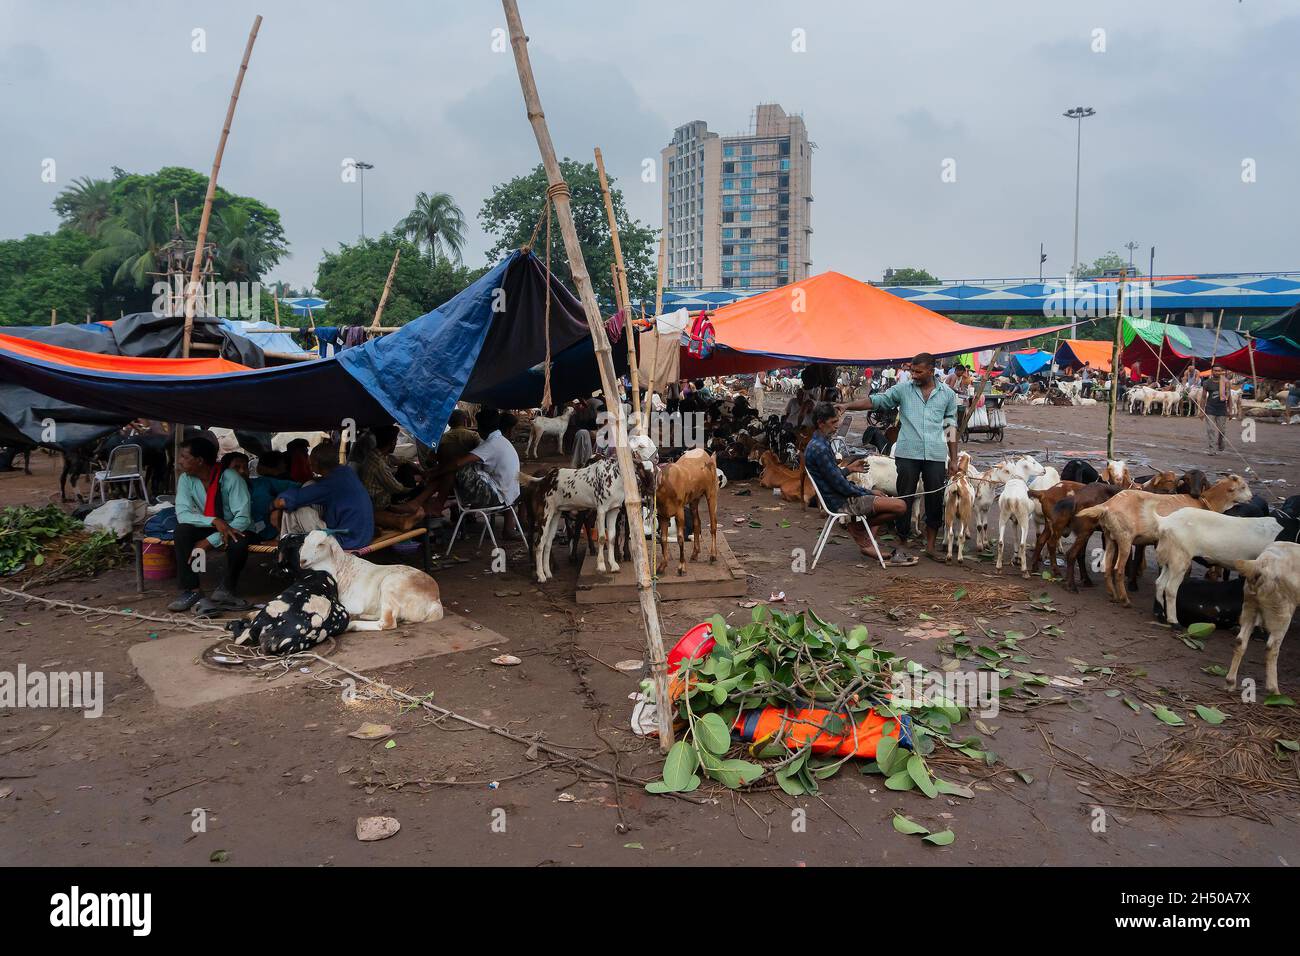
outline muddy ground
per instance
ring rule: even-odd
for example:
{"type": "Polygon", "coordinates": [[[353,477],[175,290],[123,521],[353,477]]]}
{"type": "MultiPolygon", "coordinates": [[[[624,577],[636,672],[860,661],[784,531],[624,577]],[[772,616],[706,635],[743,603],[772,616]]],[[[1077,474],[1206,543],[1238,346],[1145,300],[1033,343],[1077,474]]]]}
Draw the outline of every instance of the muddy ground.
{"type": "MultiPolygon", "coordinates": [[[[1270,823],[1233,816],[1205,818],[1111,806],[1101,833],[1092,808],[1107,799],[1066,771],[1065,760],[1131,771],[1138,753],[1168,737],[1204,732],[1191,712],[1195,704],[1216,705],[1230,714],[1224,734],[1264,707],[1230,698],[1203,668],[1230,660],[1230,635],[1220,630],[1196,651],[1151,619],[1154,570],[1148,569],[1131,610],[1109,605],[1102,587],[1075,596],[1048,582],[1029,581],[1030,593],[1049,592],[1058,611],[991,614],[991,625],[1031,632],[1053,622],[1065,633],[1024,640],[1030,670],[1077,677],[1069,658],[1114,670],[1076,691],[1042,689],[1060,700],[985,720],[994,735],[977,732],[1001,760],[995,767],[946,765],[943,775],[975,788],[973,801],[893,792],[851,767],[823,785],[820,799],[760,793],[737,805],[726,791],[697,793],[716,802],[688,803],[579,777],[570,769],[527,759],[522,745],[378,701],[345,703],[337,689],[312,682],[185,709],[160,707],[127,658],[132,644],[173,636],[155,625],[113,621],[92,625],[69,613],[14,603],[0,605],[0,669],[103,670],[108,702],[100,720],[60,710],[0,710],[0,862],[15,864],[211,864],[216,850],[231,864],[614,864],[1285,865],[1300,843],[1300,803],[1285,794],[1260,795],[1270,823]],[[895,809],[935,830],[951,827],[957,840],[943,849],[895,832],[889,823],[895,809]],[[358,843],[353,831],[357,816],[398,817],[402,832],[383,843],[358,843]],[[1189,721],[1174,730],[1122,703],[1130,695],[1165,703],[1189,721]],[[347,737],[364,719],[392,725],[394,746],[347,737]],[[206,809],[206,832],[192,832],[195,808],[206,809]],[[792,826],[794,807],[806,810],[806,827],[792,826]]],[[[597,762],[646,779],[658,776],[657,748],[627,729],[635,677],[611,665],[644,656],[639,618],[632,607],[575,605],[576,569],[559,558],[554,582],[535,586],[517,542],[504,575],[487,574],[487,559],[466,542],[435,572],[451,609],[503,635],[501,644],[381,669],[372,675],[478,720],[569,747],[597,762]],[[508,669],[489,663],[501,651],[522,657],[523,665],[508,669]]],[[[749,573],[749,601],[784,590],[787,604],[841,623],[864,622],[883,645],[937,667],[947,630],[924,631],[912,614],[897,622],[852,598],[875,594],[895,576],[1023,585],[1019,576],[994,577],[989,561],[957,569],[927,562],[902,572],[865,564],[841,532],[812,575],[791,571],[791,549],[811,548],[822,523],[817,512],[782,503],[755,483],[723,489],[719,525],[749,573]]],[[[1105,445],[1105,408],[1016,408],[1003,445],[972,444],[981,465],[1012,451],[1100,459],[1105,445]]],[[[1241,469],[1239,457],[1207,457],[1199,421],[1121,417],[1119,449],[1132,461],[1174,468],[1241,469]]],[[[1264,424],[1243,450],[1257,478],[1290,482],[1256,486],[1272,498],[1299,491],[1300,429],[1264,424]]],[[[132,569],[124,567],[93,580],[61,583],[41,593],[91,605],[161,612],[171,588],[136,595],[132,569]]],[[[55,460],[38,454],[31,475],[0,476],[0,504],[44,504],[57,495],[55,460]]],[[[747,620],[736,599],[665,603],[661,610],[668,642],[714,612],[747,620]]],[[[1300,657],[1286,646],[1280,663],[1282,691],[1300,692],[1300,657]]],[[[246,590],[266,598],[276,586],[261,570],[249,570],[246,590]]],[[[1243,673],[1262,683],[1262,641],[1248,652],[1243,673]]],[[[934,610],[941,622],[973,627],[959,608],[934,610]]]]}

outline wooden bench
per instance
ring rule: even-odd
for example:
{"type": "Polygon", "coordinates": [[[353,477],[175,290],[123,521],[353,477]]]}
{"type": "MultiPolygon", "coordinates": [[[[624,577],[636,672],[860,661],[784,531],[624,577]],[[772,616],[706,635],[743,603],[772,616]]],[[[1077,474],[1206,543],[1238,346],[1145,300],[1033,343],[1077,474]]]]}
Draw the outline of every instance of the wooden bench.
{"type": "MultiPolygon", "coordinates": [[[[422,568],[427,574],[430,570],[430,536],[427,528],[417,528],[407,531],[390,531],[379,534],[366,546],[356,549],[351,549],[347,552],[360,558],[386,549],[403,542],[420,538],[422,568]]],[[[145,544],[159,545],[174,548],[174,542],[148,536],[136,536],[134,542],[137,589],[139,593],[145,592],[143,556],[145,544]]],[[[279,550],[276,541],[249,545],[249,554],[275,554],[279,550]]]]}

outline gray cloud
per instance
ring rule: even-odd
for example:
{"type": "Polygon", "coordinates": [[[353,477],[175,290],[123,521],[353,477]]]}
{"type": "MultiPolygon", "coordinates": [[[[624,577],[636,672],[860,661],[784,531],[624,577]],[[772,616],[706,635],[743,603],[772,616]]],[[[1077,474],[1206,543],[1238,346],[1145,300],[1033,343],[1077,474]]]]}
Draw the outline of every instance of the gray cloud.
{"type": "MultiPolygon", "coordinates": [[[[1059,113],[1079,103],[1099,110],[1084,125],[1082,256],[1090,259],[1131,239],[1158,247],[1157,268],[1182,271],[1282,270],[1297,267],[1292,227],[1298,203],[1295,49],[1300,42],[1300,16],[1269,5],[1198,0],[1142,4],[1103,0],[1081,7],[1036,2],[875,4],[795,2],[614,4],[520,0],[543,101],[559,153],[585,161],[599,144],[636,217],[658,226],[659,187],[640,182],[641,159],[656,156],[676,125],[700,117],[721,133],[742,130],[760,100],[803,111],[814,142],[814,266],[872,279],[887,265],[919,264],[944,277],[1035,274],[1038,242],[1046,242],[1053,272],[1067,268],[1073,225],[1074,129],[1059,113]],[[1241,183],[1241,161],[1258,163],[1258,182],[1241,183]],[[956,160],[957,182],[942,183],[939,164],[956,160]],[[806,31],[807,53],[791,51],[794,29],[806,31]],[[1106,53],[1091,50],[1096,28],[1106,30],[1106,53]]],[[[266,13],[221,173],[221,184],[280,208],[294,253],[276,274],[298,285],[311,282],[320,251],[355,238],[360,229],[360,190],[339,180],[345,156],[375,163],[366,183],[366,232],[390,228],[420,190],[445,190],[457,198],[472,226],[466,260],[478,263],[488,244],[473,217],[490,188],[538,162],[509,53],[492,50],[492,30],[505,24],[494,3],[187,3],[39,3],[8,0],[0,15],[0,237],[54,228],[50,200],[72,177],[181,164],[206,172],[248,27],[259,5],[266,13]],[[60,183],[40,183],[40,162],[57,159],[60,183]],[[190,52],[191,29],[207,29],[208,52],[190,52]]]]}

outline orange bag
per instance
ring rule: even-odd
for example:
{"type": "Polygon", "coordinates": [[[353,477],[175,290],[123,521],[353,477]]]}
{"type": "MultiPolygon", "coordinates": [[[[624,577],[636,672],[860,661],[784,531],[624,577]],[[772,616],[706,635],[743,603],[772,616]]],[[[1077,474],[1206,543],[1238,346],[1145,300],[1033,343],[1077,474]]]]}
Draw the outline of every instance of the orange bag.
{"type": "Polygon", "coordinates": [[[767,707],[759,710],[741,711],[732,727],[742,741],[758,742],[779,736],[782,743],[793,751],[810,745],[813,753],[819,755],[850,756],[871,759],[876,756],[877,744],[882,737],[892,737],[905,747],[911,748],[910,716],[884,717],[871,710],[857,722],[855,737],[852,729],[842,735],[834,735],[822,729],[832,714],[829,710],[814,708],[792,710],[788,708],[767,707]]]}

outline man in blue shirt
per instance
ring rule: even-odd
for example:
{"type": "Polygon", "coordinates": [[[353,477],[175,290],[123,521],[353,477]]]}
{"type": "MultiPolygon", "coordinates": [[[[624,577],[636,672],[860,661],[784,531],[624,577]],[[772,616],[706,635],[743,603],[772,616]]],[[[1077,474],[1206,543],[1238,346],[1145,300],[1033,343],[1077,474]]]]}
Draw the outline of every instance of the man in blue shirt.
{"type": "MultiPolygon", "coordinates": [[[[874,492],[847,480],[846,474],[862,472],[863,460],[856,460],[842,470],[837,463],[829,442],[840,425],[840,415],[832,404],[823,402],[816,405],[812,413],[815,430],[804,452],[804,465],[830,511],[865,519],[874,529],[897,519],[907,511],[903,501],[874,492]]],[[[869,547],[870,540],[858,521],[852,520],[848,524],[848,530],[864,555],[876,557],[869,547]]],[[[896,565],[916,564],[916,560],[896,551],[889,558],[896,565]]]]}
{"type": "Polygon", "coordinates": [[[310,453],[310,463],[318,479],[297,488],[283,490],[272,506],[271,519],[282,534],[323,529],[329,529],[343,549],[356,549],[369,544],[374,536],[374,517],[371,499],[356,472],[346,464],[339,464],[339,447],[330,441],[316,446],[310,453]]]}
{"type": "Polygon", "coordinates": [[[202,600],[200,572],[205,568],[207,554],[218,549],[224,550],[227,556],[222,585],[213,592],[209,603],[223,610],[246,610],[249,605],[236,596],[238,579],[247,560],[249,540],[245,535],[251,524],[251,507],[248,484],[235,469],[219,469],[217,465],[217,447],[207,438],[196,436],[183,444],[177,462],[180,473],[177,482],[175,506],[177,523],[174,539],[180,594],[167,608],[175,613],[189,610],[202,600]]]}
{"type": "Polygon", "coordinates": [[[936,548],[937,531],[942,523],[944,490],[949,476],[955,476],[957,467],[956,427],[958,402],[954,391],[934,378],[935,357],[929,353],[920,353],[912,359],[910,380],[902,382],[885,391],[848,404],[845,410],[899,409],[900,429],[894,452],[897,464],[897,492],[906,503],[906,513],[896,525],[901,540],[906,540],[910,532],[913,497],[919,479],[923,480],[926,529],[926,555],[934,560],[943,561],[936,548]]]}

